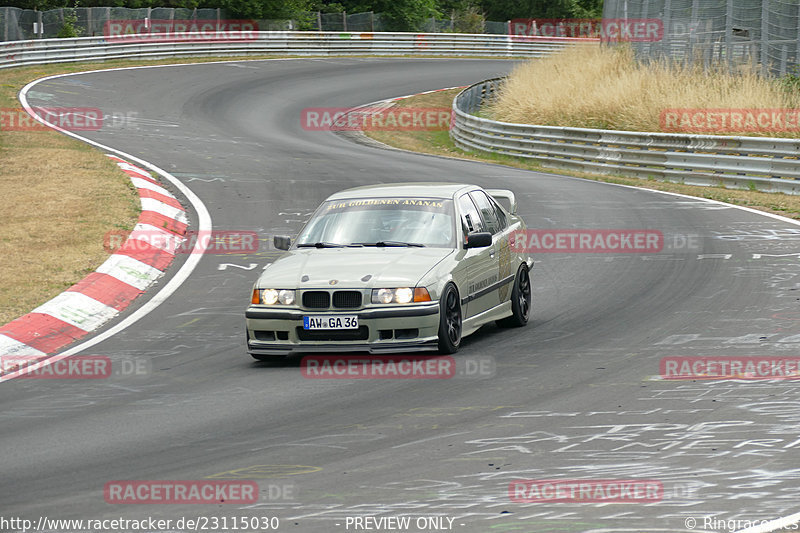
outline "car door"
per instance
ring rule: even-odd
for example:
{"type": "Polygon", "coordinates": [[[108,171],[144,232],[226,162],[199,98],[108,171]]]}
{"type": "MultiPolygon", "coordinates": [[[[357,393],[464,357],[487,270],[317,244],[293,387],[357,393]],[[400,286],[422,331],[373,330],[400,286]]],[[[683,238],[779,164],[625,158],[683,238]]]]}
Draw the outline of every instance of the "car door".
{"type": "MultiPolygon", "coordinates": [[[[465,318],[473,317],[495,306],[499,302],[496,289],[493,287],[497,280],[497,268],[495,248],[494,243],[488,247],[467,249],[462,262],[466,268],[466,290],[462,289],[461,299],[465,318]]],[[[463,194],[458,200],[464,237],[469,233],[488,231],[480,211],[469,194],[463,194]]]]}
{"type": "Polygon", "coordinates": [[[510,290],[513,285],[513,280],[516,273],[512,258],[510,242],[510,230],[507,218],[503,210],[494,199],[483,191],[473,191],[471,195],[481,214],[486,227],[493,235],[493,245],[495,254],[493,258],[495,271],[497,273],[496,292],[497,298],[494,302],[494,306],[504,302],[510,298],[510,290]]]}

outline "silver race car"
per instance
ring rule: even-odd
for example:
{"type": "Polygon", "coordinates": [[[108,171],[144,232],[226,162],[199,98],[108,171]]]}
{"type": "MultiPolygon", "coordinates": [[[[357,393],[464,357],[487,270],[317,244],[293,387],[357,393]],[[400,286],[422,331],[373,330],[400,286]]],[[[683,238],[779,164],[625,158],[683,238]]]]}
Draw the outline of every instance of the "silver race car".
{"type": "Polygon", "coordinates": [[[492,320],[503,326],[521,326],[527,324],[531,307],[530,257],[514,249],[515,234],[526,229],[523,220],[516,215],[516,201],[511,190],[485,190],[473,185],[434,183],[409,183],[361,187],[338,192],[323,202],[294,241],[288,236],[274,236],[274,246],[287,252],[265,269],[254,285],[251,302],[246,311],[247,349],[254,358],[264,360],[272,356],[306,352],[355,352],[386,353],[432,350],[447,354],[457,352],[462,339],[492,320]]]}

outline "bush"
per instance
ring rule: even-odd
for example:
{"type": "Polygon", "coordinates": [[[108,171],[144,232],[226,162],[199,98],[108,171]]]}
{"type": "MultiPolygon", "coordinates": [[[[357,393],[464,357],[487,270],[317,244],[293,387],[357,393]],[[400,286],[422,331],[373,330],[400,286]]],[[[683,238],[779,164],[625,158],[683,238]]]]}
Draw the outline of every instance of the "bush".
{"type": "Polygon", "coordinates": [[[477,6],[470,6],[462,10],[458,10],[454,12],[454,31],[462,33],[484,33],[485,18],[483,14],[477,6]]]}
{"type": "Polygon", "coordinates": [[[71,38],[80,37],[84,31],[82,29],[76,27],[77,19],[74,9],[64,9],[64,21],[57,34],[57,38],[71,38]]]}

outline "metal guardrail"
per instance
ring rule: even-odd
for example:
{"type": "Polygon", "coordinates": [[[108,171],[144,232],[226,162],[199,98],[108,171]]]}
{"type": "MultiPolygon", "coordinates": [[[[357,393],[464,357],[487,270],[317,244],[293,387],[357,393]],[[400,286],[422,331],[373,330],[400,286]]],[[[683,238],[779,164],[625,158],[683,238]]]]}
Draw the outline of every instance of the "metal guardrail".
{"type": "Polygon", "coordinates": [[[455,144],[465,150],[477,150],[536,160],[544,167],[602,174],[610,174],[707,186],[717,186],[800,195],[800,139],[637,132],[529,125],[500,122],[476,116],[482,105],[494,96],[502,79],[495,78],[472,85],[457,95],[453,102],[454,122],[450,134],[455,144]]]}
{"type": "Polygon", "coordinates": [[[515,57],[527,58],[543,56],[576,42],[586,42],[588,39],[575,39],[521,38],[508,35],[435,33],[431,34],[396,33],[296,32],[281,31],[277,32],[226,32],[218,33],[148,34],[113,37],[87,37],[68,39],[43,39],[0,43],[0,68],[61,62],[92,61],[132,58],[152,59],[186,56],[234,56],[276,54],[303,55],[424,55],[515,57]]]}

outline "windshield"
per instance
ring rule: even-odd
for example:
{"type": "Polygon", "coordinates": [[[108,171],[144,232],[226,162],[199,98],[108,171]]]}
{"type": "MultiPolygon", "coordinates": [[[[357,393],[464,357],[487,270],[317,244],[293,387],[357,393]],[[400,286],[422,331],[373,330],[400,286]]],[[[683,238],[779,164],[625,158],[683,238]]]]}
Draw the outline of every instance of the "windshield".
{"type": "Polygon", "coordinates": [[[453,204],[451,200],[418,198],[367,198],[330,201],[320,207],[298,237],[297,247],[360,246],[407,246],[454,247],[454,231],[453,204]]]}

